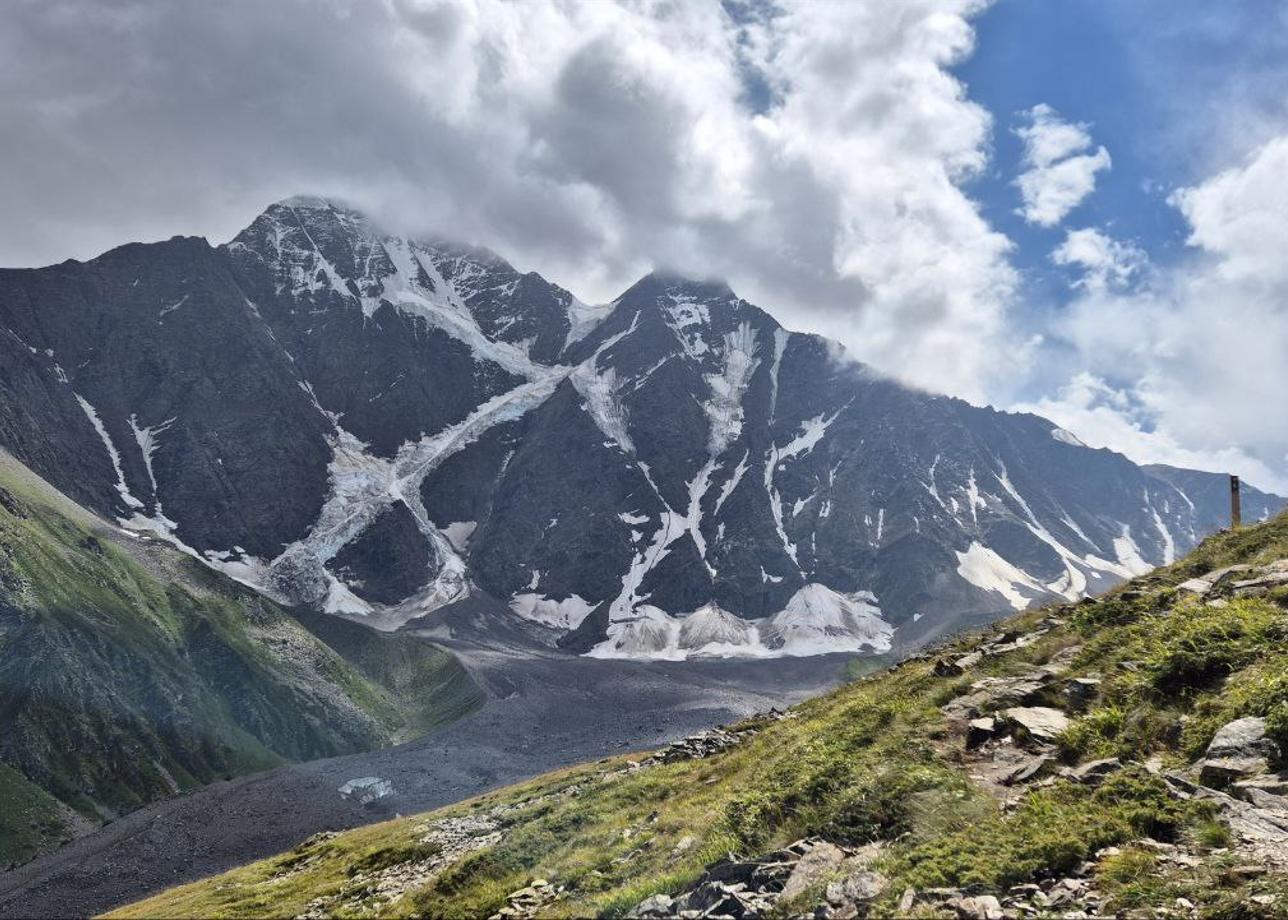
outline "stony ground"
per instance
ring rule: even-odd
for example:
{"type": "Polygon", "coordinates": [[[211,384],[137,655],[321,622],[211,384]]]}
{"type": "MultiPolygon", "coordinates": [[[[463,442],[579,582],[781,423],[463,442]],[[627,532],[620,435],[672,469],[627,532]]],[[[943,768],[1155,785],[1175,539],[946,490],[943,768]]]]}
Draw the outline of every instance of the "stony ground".
{"type": "Polygon", "coordinates": [[[441,806],[556,768],[629,750],[657,746],[705,728],[767,708],[786,705],[839,683],[848,657],[748,662],[633,663],[579,658],[514,642],[487,649],[465,640],[454,647],[490,699],[478,712],[415,741],[385,750],[288,767],[211,787],[146,808],[25,867],[0,875],[0,917],[82,917],[143,897],[158,890],[294,847],[307,837],[441,806]],[[391,793],[364,804],[359,797],[339,795],[341,785],[369,776],[389,782],[391,793]]]}

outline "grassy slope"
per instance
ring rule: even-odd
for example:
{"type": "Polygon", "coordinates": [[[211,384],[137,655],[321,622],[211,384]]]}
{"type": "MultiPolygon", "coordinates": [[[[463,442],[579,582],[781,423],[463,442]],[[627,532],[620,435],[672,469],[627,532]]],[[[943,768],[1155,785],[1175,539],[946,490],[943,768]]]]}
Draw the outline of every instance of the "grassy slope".
{"type": "Polygon", "coordinates": [[[10,767],[0,764],[0,866],[23,863],[29,860],[53,843],[65,841],[72,836],[76,818],[64,805],[10,767]]]}
{"type": "MultiPolygon", "coordinates": [[[[400,667],[381,667],[382,659],[351,664],[287,612],[176,551],[133,544],[67,500],[9,457],[0,455],[0,725],[1,796],[34,813],[25,825],[8,811],[0,823],[0,862],[19,862],[67,837],[68,821],[58,819],[55,798],[93,822],[110,818],[177,790],[284,762],[372,748],[420,731],[438,715],[448,717],[467,709],[478,696],[460,666],[447,653],[411,639],[381,643],[400,667]],[[408,674],[427,695],[410,702],[403,697],[408,674]]],[[[375,644],[371,631],[357,625],[335,639],[346,654],[375,644]]]]}
{"type": "MultiPolygon", "coordinates": [[[[1223,564],[1288,557],[1288,516],[1267,524],[1210,538],[1186,560],[1131,583],[1098,602],[1022,614],[994,629],[1027,631],[1053,613],[1062,623],[1027,648],[989,658],[959,677],[936,677],[931,659],[914,660],[797,707],[792,718],[769,724],[751,740],[711,758],[628,771],[625,757],[551,774],[450,808],[305,843],[290,853],[169,891],[117,912],[122,917],[298,915],[312,899],[340,895],[330,914],[487,916],[536,875],[568,887],[564,897],[543,908],[543,915],[620,915],[651,893],[679,891],[728,851],[753,855],[811,833],[850,843],[888,841],[880,867],[893,881],[877,911],[890,912],[904,886],[966,886],[995,891],[1046,872],[1064,872],[1103,846],[1125,845],[1123,854],[1104,861],[1097,884],[1121,907],[1165,903],[1186,893],[1217,915],[1238,916],[1252,892],[1279,891],[1278,909],[1288,909],[1288,885],[1274,873],[1250,881],[1221,875],[1231,857],[1213,854],[1199,870],[1169,868],[1129,842],[1147,835],[1209,848],[1225,842],[1225,831],[1200,804],[1179,803],[1142,764],[1150,756],[1178,766],[1191,760],[1224,721],[1245,714],[1265,714],[1281,740],[1288,741],[1288,622],[1284,597],[1239,601],[1223,611],[1204,607],[1172,590],[1180,581],[1223,564]],[[1063,738],[1067,761],[1114,753],[1132,764],[1097,789],[1061,781],[1047,787],[1010,790],[1018,799],[1008,809],[968,774],[961,739],[951,733],[939,708],[982,676],[1020,673],[1074,646],[1069,676],[1102,675],[1101,693],[1063,738]],[[505,835],[387,903],[373,897],[362,869],[424,860],[426,832],[446,819],[472,815],[499,817],[505,835]]],[[[961,638],[946,650],[950,655],[974,647],[979,638],[961,638]]]]}

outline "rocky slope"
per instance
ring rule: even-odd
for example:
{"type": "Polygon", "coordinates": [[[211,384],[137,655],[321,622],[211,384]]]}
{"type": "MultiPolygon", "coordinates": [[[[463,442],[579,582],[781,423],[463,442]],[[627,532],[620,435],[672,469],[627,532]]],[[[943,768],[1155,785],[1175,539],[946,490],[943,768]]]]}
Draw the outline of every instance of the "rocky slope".
{"type": "Polygon", "coordinates": [[[288,916],[813,916],[1026,917],[1030,916],[1245,917],[1288,915],[1288,773],[1288,657],[1288,516],[1209,539],[1185,559],[1096,600],[1052,606],[1010,619],[983,635],[960,639],[784,713],[771,713],[649,753],[606,760],[547,776],[442,810],[340,834],[319,834],[282,855],[116,911],[120,917],[256,916],[271,899],[274,911],[288,916]]]}
{"type": "MultiPolygon", "coordinates": [[[[606,657],[762,656],[907,647],[969,622],[1053,598],[1076,599],[1175,558],[1226,519],[1222,476],[1137,466],[1113,452],[1089,449],[1050,423],[908,389],[868,371],[821,337],[792,333],[723,285],[652,274],[598,308],[484,250],[384,234],[362,215],[318,198],[273,204],[227,246],[190,238],[122,247],[89,262],[0,272],[0,443],[74,498],[133,529],[180,542],[211,565],[276,597],[392,628],[480,591],[504,599],[518,615],[560,631],[565,648],[606,657]]],[[[1281,508],[1284,500],[1247,489],[1244,516],[1256,521],[1281,508]]]]}
{"type": "Polygon", "coordinates": [[[385,637],[357,624],[302,622],[274,603],[158,543],[141,542],[83,511],[8,455],[0,451],[0,721],[5,726],[0,738],[0,862],[7,866],[158,798],[211,781],[285,762],[381,747],[467,710],[479,694],[450,655],[416,639],[385,637]]]}

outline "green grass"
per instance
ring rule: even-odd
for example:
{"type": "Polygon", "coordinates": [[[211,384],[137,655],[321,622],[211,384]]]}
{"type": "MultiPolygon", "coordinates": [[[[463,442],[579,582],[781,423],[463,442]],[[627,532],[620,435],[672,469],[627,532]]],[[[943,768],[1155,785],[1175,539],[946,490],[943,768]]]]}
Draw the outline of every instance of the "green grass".
{"type": "MultiPolygon", "coordinates": [[[[170,793],[282,763],[370,749],[419,734],[438,720],[453,719],[477,704],[480,694],[458,663],[444,651],[412,638],[388,640],[355,623],[332,648],[282,608],[174,550],[133,542],[67,501],[11,458],[0,454],[0,747],[0,765],[92,822],[108,820],[170,793]],[[365,642],[381,654],[360,652],[365,642]]],[[[15,862],[41,846],[64,839],[61,827],[39,822],[40,832],[0,825],[0,852],[15,862]]]]}
{"type": "MultiPolygon", "coordinates": [[[[551,916],[620,916],[651,893],[683,891],[712,862],[729,854],[758,854],[812,833],[847,844],[884,841],[880,867],[892,882],[877,911],[891,912],[903,888],[949,885],[999,893],[1010,885],[1069,870],[1109,845],[1123,850],[1100,864],[1097,882],[1116,909],[1170,906],[1176,897],[1187,896],[1216,916],[1237,916],[1248,895],[1284,891],[1284,877],[1235,878],[1219,854],[1194,871],[1158,865],[1138,841],[1147,837],[1210,850],[1229,844],[1229,832],[1208,805],[1175,800],[1143,763],[1154,756],[1173,766],[1189,762],[1224,721],[1254,712],[1281,720],[1285,701],[1285,609],[1272,599],[1238,601],[1224,609],[1208,608],[1172,589],[1179,581],[1228,562],[1288,557],[1288,517],[1209,540],[1191,558],[1141,579],[1097,602],[1023,614],[993,630],[1029,630],[1052,611],[1066,621],[1023,650],[990,658],[960,677],[937,677],[929,657],[868,675],[799,707],[746,742],[711,758],[630,771],[627,757],[578,766],[432,813],[343,834],[320,845],[301,866],[298,853],[277,857],[169,891],[116,912],[123,917],[187,916],[244,917],[266,911],[294,916],[318,895],[345,893],[368,916],[488,915],[504,905],[506,896],[539,875],[566,887],[568,893],[542,910],[551,916]],[[969,776],[960,738],[950,733],[939,708],[982,676],[1020,674],[1060,653],[1073,656],[1068,676],[1100,676],[1101,690],[1060,740],[1067,761],[1116,755],[1129,765],[1094,789],[1064,781],[1009,791],[1019,799],[1011,809],[969,776]],[[500,842],[466,856],[392,903],[364,903],[350,886],[348,868],[382,850],[395,854],[413,843],[433,821],[477,813],[497,815],[504,825],[500,842]]],[[[961,637],[940,652],[957,657],[978,644],[979,637],[961,637]]]]}
{"type": "Polygon", "coordinates": [[[71,831],[63,808],[57,800],[27,780],[18,772],[0,763],[0,871],[10,866],[25,863],[54,844],[69,838],[71,831]]]}

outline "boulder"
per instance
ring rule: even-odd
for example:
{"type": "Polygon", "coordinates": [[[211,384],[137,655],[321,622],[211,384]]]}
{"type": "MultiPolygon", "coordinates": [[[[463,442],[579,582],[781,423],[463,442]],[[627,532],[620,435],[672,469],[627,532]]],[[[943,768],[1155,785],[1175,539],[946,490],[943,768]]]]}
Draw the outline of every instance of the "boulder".
{"type": "Polygon", "coordinates": [[[944,677],[953,677],[961,675],[963,671],[962,667],[957,663],[946,659],[939,659],[935,664],[932,671],[935,676],[944,677]]]}
{"type": "Polygon", "coordinates": [[[1020,764],[1000,780],[1002,785],[1007,786],[1022,784],[1049,773],[1053,768],[1056,762],[1049,754],[1030,758],[1020,764]]]}
{"type": "Polygon", "coordinates": [[[954,910],[959,918],[966,920],[1002,920],[1005,915],[998,899],[991,895],[981,895],[979,896],[954,898],[948,901],[946,906],[954,910]]]}
{"type": "Polygon", "coordinates": [[[1002,715],[1005,720],[1020,728],[1029,738],[1042,743],[1050,743],[1061,733],[1068,728],[1070,721],[1063,711],[1047,707],[1012,707],[1003,711],[1002,715]]]}
{"type": "Polygon", "coordinates": [[[394,790],[392,783],[388,780],[377,777],[360,777],[348,781],[337,789],[342,798],[358,801],[361,805],[367,805],[393,794],[394,790]]]}
{"type": "Polygon", "coordinates": [[[1064,685],[1063,694],[1071,709],[1080,710],[1086,707],[1095,697],[1099,693],[1101,682],[1099,678],[1085,677],[1078,677],[1068,680],[1064,685]]]}
{"type": "Polygon", "coordinates": [[[1203,759],[1199,765],[1199,778],[1202,785],[1221,790],[1235,782],[1267,772],[1269,768],[1266,758],[1259,756],[1244,757],[1232,756],[1203,759]]]}
{"type": "Polygon", "coordinates": [[[1177,590],[1195,594],[1202,596],[1207,594],[1213,588],[1213,583],[1207,579],[1201,578],[1193,578],[1177,585],[1177,590]]]}
{"type": "Polygon", "coordinates": [[[785,900],[790,899],[800,894],[813,885],[824,880],[839,868],[845,857],[844,852],[834,845],[825,841],[821,841],[814,844],[797,862],[781,892],[781,898],[785,900]]]}
{"type": "Polygon", "coordinates": [[[1278,746],[1266,736],[1266,721],[1258,717],[1245,717],[1226,724],[1218,730],[1199,765],[1200,783],[1213,788],[1223,788],[1233,782],[1269,772],[1270,759],[1279,757],[1278,746]]]}
{"type": "Polygon", "coordinates": [[[641,902],[631,911],[627,914],[627,918],[637,918],[637,920],[651,920],[651,918],[663,918],[675,915],[674,900],[666,894],[658,894],[650,897],[641,902]]]}
{"type": "Polygon", "coordinates": [[[1267,595],[1272,589],[1288,585],[1288,572],[1262,572],[1251,578],[1233,581],[1230,586],[1231,593],[1238,597],[1257,597],[1267,595]]]}
{"type": "Polygon", "coordinates": [[[1083,784],[1095,786],[1100,784],[1110,775],[1123,769],[1123,763],[1117,758],[1106,758],[1085,763],[1065,772],[1066,777],[1073,781],[1083,784]]]}
{"type": "Polygon", "coordinates": [[[970,720],[967,727],[966,748],[971,749],[976,748],[997,736],[998,732],[996,719],[992,717],[982,717],[970,720]]]}
{"type": "Polygon", "coordinates": [[[836,905],[870,901],[880,896],[888,885],[888,880],[879,873],[867,870],[860,870],[850,875],[841,881],[830,883],[826,890],[826,898],[829,903],[836,905]]]}
{"type": "Polygon", "coordinates": [[[900,914],[907,914],[911,909],[915,903],[917,898],[917,890],[908,886],[904,891],[901,896],[897,909],[900,914]]]}

